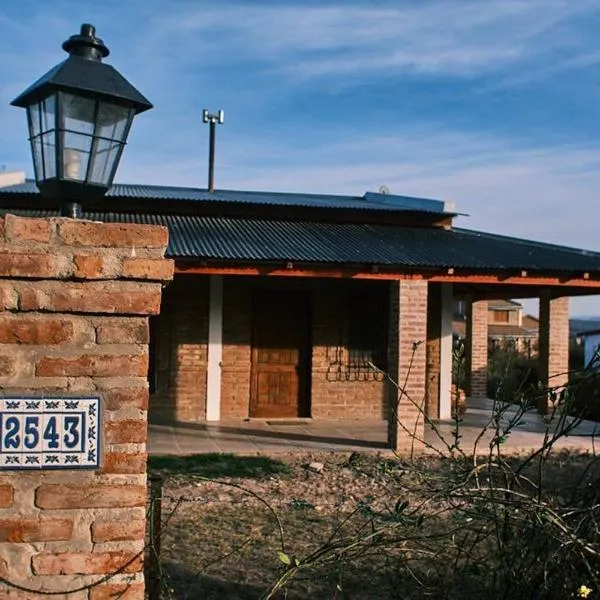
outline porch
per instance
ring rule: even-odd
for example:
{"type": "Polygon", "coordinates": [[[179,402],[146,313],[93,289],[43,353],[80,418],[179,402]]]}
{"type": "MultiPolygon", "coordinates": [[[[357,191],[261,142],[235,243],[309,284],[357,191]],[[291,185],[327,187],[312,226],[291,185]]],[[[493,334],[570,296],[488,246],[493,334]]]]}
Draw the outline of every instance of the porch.
{"type": "MultiPolygon", "coordinates": [[[[267,454],[305,452],[389,452],[387,421],[380,420],[354,421],[298,420],[284,421],[247,419],[223,421],[219,423],[179,423],[175,425],[150,424],[148,444],[148,453],[155,455],[180,455],[215,452],[246,454],[267,454]]],[[[490,422],[495,404],[491,399],[468,399],[468,410],[459,420],[460,446],[467,454],[472,453],[477,438],[490,422]]],[[[534,409],[523,416],[520,423],[508,437],[503,446],[506,453],[530,452],[542,446],[546,429],[544,418],[534,409]]],[[[600,432],[600,424],[589,421],[582,421],[572,431],[556,442],[555,448],[594,453],[600,432]]],[[[425,425],[426,452],[447,451],[447,446],[454,443],[454,432],[456,424],[454,420],[434,421],[435,432],[431,425],[425,425]]],[[[477,443],[477,453],[483,454],[489,451],[489,443],[495,433],[492,426],[477,443]]],[[[512,406],[503,414],[502,423],[506,424],[518,409],[512,406]]],[[[557,418],[550,425],[550,430],[555,431],[557,418]]]]}
{"type": "MultiPolygon", "coordinates": [[[[466,300],[469,309],[465,358],[467,392],[477,398],[487,394],[487,299],[507,295],[540,297],[540,333],[539,356],[541,380],[556,388],[565,384],[568,371],[568,298],[559,294],[587,293],[586,289],[555,290],[534,284],[494,284],[413,280],[364,280],[349,278],[322,277],[197,275],[189,273],[179,275],[165,292],[162,311],[151,327],[151,381],[150,418],[160,452],[251,452],[330,448],[334,450],[391,447],[410,452],[414,441],[401,427],[387,429],[385,423],[393,407],[402,421],[423,432],[421,411],[439,425],[438,432],[426,429],[425,442],[435,448],[452,444],[451,389],[453,374],[452,320],[454,299],[466,300]],[[386,379],[404,383],[404,393],[399,399],[397,388],[386,379]]],[[[464,446],[471,447],[486,419],[471,402],[461,433],[464,446]]],[[[533,447],[538,443],[515,435],[515,446],[533,447]]],[[[529,424],[538,434],[543,423],[537,415],[529,424]]]]}

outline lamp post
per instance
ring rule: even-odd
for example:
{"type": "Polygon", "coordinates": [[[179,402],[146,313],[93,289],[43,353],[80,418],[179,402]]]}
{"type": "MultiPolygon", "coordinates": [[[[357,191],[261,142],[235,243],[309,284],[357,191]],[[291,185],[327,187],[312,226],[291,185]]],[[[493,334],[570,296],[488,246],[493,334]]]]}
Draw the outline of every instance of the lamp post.
{"type": "Polygon", "coordinates": [[[67,59],[53,68],[16,98],[11,105],[26,108],[36,184],[42,195],[58,202],[63,216],[80,217],[82,205],[90,206],[102,199],[111,186],[135,114],[152,108],[152,104],[111,66],[101,62],[110,53],[103,41],[95,36],[95,27],[83,23],[80,33],[70,37],[61,47],[69,54],[67,59]]]}

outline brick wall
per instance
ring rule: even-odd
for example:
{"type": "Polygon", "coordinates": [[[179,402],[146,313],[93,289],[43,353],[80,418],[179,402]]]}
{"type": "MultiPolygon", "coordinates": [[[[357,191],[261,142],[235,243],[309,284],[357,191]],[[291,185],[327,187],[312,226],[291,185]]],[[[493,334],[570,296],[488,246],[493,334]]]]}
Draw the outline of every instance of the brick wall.
{"type": "Polygon", "coordinates": [[[206,414],[207,356],[208,324],[208,277],[184,275],[177,277],[164,292],[161,313],[152,324],[154,349],[152,376],[153,380],[153,391],[150,402],[150,412],[152,421],[173,422],[196,422],[205,420],[206,414]]]}
{"type": "Polygon", "coordinates": [[[468,388],[465,393],[472,397],[487,397],[487,378],[488,344],[487,330],[488,304],[486,300],[469,302],[467,314],[466,343],[467,376],[468,388]]]}
{"type": "MultiPolygon", "coordinates": [[[[387,299],[388,284],[319,279],[307,280],[280,278],[231,277],[224,279],[221,390],[221,419],[248,418],[250,405],[252,325],[253,298],[263,289],[296,291],[310,295],[311,310],[311,416],[318,419],[386,419],[388,411],[388,396],[382,375],[375,378],[366,369],[348,370],[345,366],[348,360],[348,332],[350,319],[354,317],[349,310],[349,292],[355,290],[366,292],[363,308],[367,319],[374,313],[380,315],[385,329],[385,316],[388,310],[387,299]],[[339,371],[334,363],[336,351],[343,362],[339,371]]],[[[156,391],[151,398],[151,419],[158,421],[205,421],[208,324],[208,277],[178,276],[165,292],[161,314],[156,319],[154,333],[155,341],[156,391]]]]}
{"type": "Polygon", "coordinates": [[[391,404],[388,438],[393,449],[402,454],[423,449],[418,440],[424,437],[424,422],[423,417],[426,389],[427,303],[428,283],[423,281],[399,281],[390,285],[390,375],[400,385],[400,390],[390,384],[391,404]]]}
{"type": "MultiPolygon", "coordinates": [[[[159,422],[182,421],[205,421],[206,415],[207,372],[208,365],[209,281],[208,277],[185,275],[178,276],[164,295],[162,312],[156,319],[154,331],[156,339],[155,374],[155,390],[151,397],[151,419],[159,422]]],[[[249,278],[226,278],[224,282],[223,305],[223,345],[221,383],[222,387],[221,419],[248,417],[250,388],[251,321],[253,280],[249,278]]]]}
{"type": "Polygon", "coordinates": [[[381,419],[387,417],[387,398],[383,381],[354,381],[352,373],[347,380],[345,373],[338,378],[335,369],[331,364],[333,352],[340,346],[344,353],[347,340],[348,314],[346,305],[348,286],[361,287],[361,282],[345,282],[329,280],[310,280],[270,279],[266,282],[257,278],[225,278],[224,287],[221,418],[244,418],[249,416],[251,366],[252,322],[252,301],[254,294],[264,287],[274,290],[294,290],[309,294],[311,299],[311,334],[313,346],[311,364],[311,416],[318,419],[381,419]]]}
{"type": "MultiPolygon", "coordinates": [[[[372,372],[363,368],[349,368],[348,333],[351,319],[367,318],[373,311],[365,304],[369,302],[374,303],[375,309],[381,317],[385,317],[387,310],[387,297],[383,303],[381,291],[387,292],[387,283],[367,284],[361,282],[321,281],[315,285],[312,305],[312,335],[313,343],[312,366],[312,410],[311,415],[315,418],[332,419],[364,419],[379,420],[388,418],[388,396],[383,377],[374,378],[372,372]],[[371,290],[362,296],[364,304],[359,311],[349,311],[349,295],[352,290],[371,290]],[[364,317],[359,313],[364,311],[364,317]],[[339,360],[342,364],[335,364],[339,360]]],[[[378,327],[377,323],[372,323],[372,327],[378,327]]]]}
{"type": "MultiPolygon", "coordinates": [[[[540,378],[542,382],[550,387],[559,389],[567,383],[569,366],[569,301],[568,297],[553,298],[549,292],[545,292],[540,296],[539,317],[539,357],[538,361],[540,378]]],[[[544,413],[547,408],[546,403],[542,400],[538,409],[544,413]]]]}
{"type": "MultiPolygon", "coordinates": [[[[27,219],[8,216],[0,220],[0,386],[4,395],[72,394],[101,393],[103,405],[104,456],[99,471],[0,472],[0,575],[28,588],[47,591],[70,590],[96,582],[104,575],[123,567],[123,571],[107,583],[63,597],[75,600],[107,598],[109,592],[128,590],[126,597],[131,600],[144,598],[141,550],[144,546],[146,490],[146,443],[148,394],[148,315],[159,313],[162,283],[172,277],[173,264],[162,257],[167,243],[167,229],[152,226],[108,224],[62,219],[27,219]]],[[[0,585],[0,598],[37,598],[41,595],[17,592],[0,585]]]]}
{"type": "Polygon", "coordinates": [[[223,301],[223,331],[221,405],[221,418],[244,418],[249,416],[251,363],[252,317],[252,306],[253,290],[255,283],[252,278],[226,278],[224,282],[223,301]]]}

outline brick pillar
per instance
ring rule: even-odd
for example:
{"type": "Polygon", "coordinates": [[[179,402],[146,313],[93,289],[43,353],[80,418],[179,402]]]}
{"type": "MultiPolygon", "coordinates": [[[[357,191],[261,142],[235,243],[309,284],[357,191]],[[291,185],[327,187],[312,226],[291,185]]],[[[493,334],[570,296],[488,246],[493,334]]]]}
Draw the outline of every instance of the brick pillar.
{"type": "Polygon", "coordinates": [[[427,371],[425,413],[428,418],[436,420],[439,416],[440,384],[440,375],[441,327],[442,309],[441,284],[431,283],[428,287],[427,322],[427,336],[426,359],[427,371]]]}
{"type": "Polygon", "coordinates": [[[390,312],[390,336],[389,371],[392,378],[399,383],[400,390],[392,386],[390,390],[390,413],[388,433],[388,441],[391,448],[400,453],[407,454],[413,450],[418,451],[422,449],[422,445],[419,441],[424,436],[424,423],[423,416],[426,387],[427,296],[428,283],[423,281],[400,281],[391,284],[390,312]]]}
{"type": "Polygon", "coordinates": [[[488,351],[487,327],[488,309],[488,304],[486,300],[469,302],[466,325],[466,354],[468,388],[466,392],[469,397],[487,397],[487,373],[488,351]]]}
{"type": "MultiPolygon", "coordinates": [[[[68,595],[69,600],[98,599],[126,591],[127,600],[144,599],[143,555],[146,518],[146,448],[148,392],[148,316],[159,313],[162,282],[172,279],[173,263],[163,257],[168,238],[166,228],[142,225],[109,224],[60,218],[40,219],[19,218],[9,215],[0,220],[0,388],[5,396],[44,398],[42,423],[50,419],[47,400],[87,395],[100,397],[100,467],[95,470],[0,470],[0,575],[26,588],[41,591],[67,591],[86,586],[93,587],[68,595]],[[94,583],[120,570],[118,574],[98,586],[94,583]]],[[[39,594],[20,592],[0,583],[0,597],[41,598],[39,594]]],[[[69,428],[65,425],[56,437],[64,445],[69,428]]],[[[39,437],[50,435],[45,424],[38,432],[39,437]]],[[[8,399],[2,401],[8,412],[8,399]]]]}
{"type": "MultiPolygon", "coordinates": [[[[569,358],[569,301],[568,297],[553,298],[549,292],[545,292],[540,295],[539,316],[539,352],[538,367],[540,379],[543,384],[558,391],[568,382],[569,358]]],[[[539,412],[546,412],[548,407],[546,397],[541,397],[538,406],[539,412]]]]}

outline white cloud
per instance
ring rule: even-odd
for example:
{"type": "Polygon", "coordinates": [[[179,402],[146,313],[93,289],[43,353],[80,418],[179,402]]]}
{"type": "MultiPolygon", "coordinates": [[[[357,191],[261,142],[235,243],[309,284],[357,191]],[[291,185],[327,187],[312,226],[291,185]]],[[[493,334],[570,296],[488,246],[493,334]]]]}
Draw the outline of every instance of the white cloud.
{"type": "MultiPolygon", "coordinates": [[[[7,103],[37,76],[64,57],[59,44],[89,18],[114,53],[115,66],[155,102],[155,110],[137,120],[117,179],[125,182],[206,186],[206,132],[201,129],[200,110],[205,107],[226,109],[227,123],[217,134],[217,187],[356,194],[387,184],[393,192],[455,201],[458,209],[473,215],[457,221],[462,226],[600,250],[594,224],[600,221],[600,145],[577,143],[566,145],[535,139],[535,135],[502,128],[504,138],[483,132],[501,126],[502,110],[485,124],[465,112],[449,124],[422,122],[416,110],[382,130],[382,113],[398,119],[393,98],[369,94],[365,84],[394,83],[394,94],[414,76],[429,80],[447,78],[473,107],[471,78],[476,78],[482,103],[493,98],[492,89],[555,78],[561,86],[564,74],[600,63],[600,44],[592,26],[600,10],[600,0],[391,0],[387,3],[347,2],[325,3],[193,2],[186,0],[85,1],[57,0],[47,4],[29,0],[33,6],[26,18],[7,17],[8,11],[0,5],[0,65],[2,72],[0,83],[0,163],[30,171],[24,115],[7,103]],[[302,115],[303,93],[332,96],[327,115],[302,115]],[[369,122],[368,111],[372,97],[387,102],[378,118],[369,122]],[[352,105],[362,112],[363,123],[348,124],[348,111],[352,105]],[[338,97],[330,92],[343,89],[346,114],[335,115],[338,97]],[[458,130],[467,122],[470,131],[458,130]]],[[[444,103],[439,100],[439,119],[444,118],[444,103]]],[[[558,122],[555,133],[565,139],[558,122]]],[[[438,92],[422,87],[423,95],[438,92]]]]}
{"type": "Polygon", "coordinates": [[[495,71],[521,60],[528,61],[560,49],[571,51],[573,36],[568,26],[570,22],[598,9],[600,5],[596,0],[580,0],[577,4],[560,0],[509,0],[478,2],[438,0],[416,4],[400,3],[377,7],[353,4],[316,6],[225,5],[217,9],[200,9],[176,11],[156,22],[157,35],[164,40],[180,36],[181,43],[192,43],[206,56],[225,62],[242,58],[259,62],[263,68],[271,68],[294,77],[305,77],[392,72],[431,74],[472,75],[495,71]],[[227,45],[218,47],[219,56],[215,58],[215,39],[227,39],[227,45]]]}
{"type": "Polygon", "coordinates": [[[577,53],[565,59],[554,62],[548,66],[527,68],[509,74],[498,78],[492,83],[485,86],[485,92],[492,92],[499,89],[513,86],[528,85],[536,85],[538,82],[552,78],[562,74],[591,67],[597,66],[600,62],[600,50],[595,50],[590,52],[577,53]]]}

